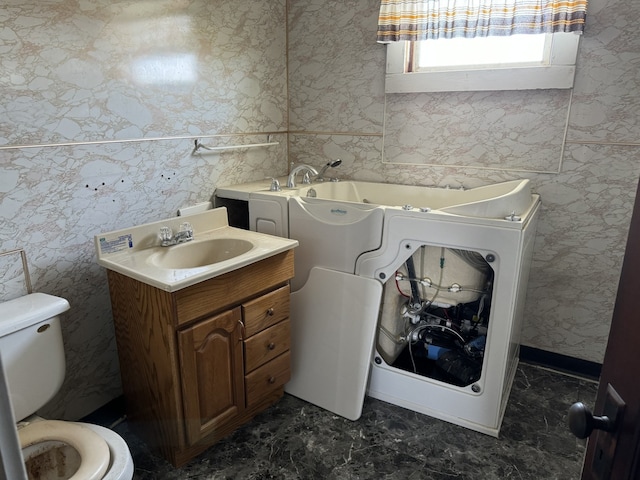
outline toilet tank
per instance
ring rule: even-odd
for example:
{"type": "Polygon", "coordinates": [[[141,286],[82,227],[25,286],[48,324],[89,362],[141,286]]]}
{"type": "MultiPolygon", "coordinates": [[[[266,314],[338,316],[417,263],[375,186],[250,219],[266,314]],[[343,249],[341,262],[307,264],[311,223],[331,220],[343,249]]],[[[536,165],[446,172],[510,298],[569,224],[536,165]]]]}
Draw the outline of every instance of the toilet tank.
{"type": "Polygon", "coordinates": [[[61,387],[65,373],[65,362],[62,335],[59,315],[71,308],[65,299],[41,293],[34,293],[0,304],[0,350],[5,370],[7,383],[16,422],[34,413],[52,399],[61,387]]]}

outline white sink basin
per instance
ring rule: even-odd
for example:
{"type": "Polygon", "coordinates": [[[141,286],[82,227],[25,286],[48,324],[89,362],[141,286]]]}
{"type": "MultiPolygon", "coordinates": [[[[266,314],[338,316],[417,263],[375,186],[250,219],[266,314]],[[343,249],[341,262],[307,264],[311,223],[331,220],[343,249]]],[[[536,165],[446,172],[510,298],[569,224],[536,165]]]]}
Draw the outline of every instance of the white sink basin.
{"type": "Polygon", "coordinates": [[[166,291],[173,292],[211,278],[216,277],[294,248],[299,241],[236,228],[229,226],[226,208],[222,207],[185,217],[178,217],[104,233],[95,236],[95,243],[98,262],[101,266],[166,291]],[[159,236],[160,228],[166,226],[178,231],[183,221],[188,221],[193,228],[194,240],[184,243],[162,248],[159,236]]]}
{"type": "Polygon", "coordinates": [[[200,242],[196,241],[181,244],[169,247],[161,247],[160,251],[153,253],[149,256],[147,261],[151,264],[158,267],[166,269],[189,269],[211,265],[232,259],[248,252],[255,246],[251,241],[238,238],[214,238],[200,242]]]}

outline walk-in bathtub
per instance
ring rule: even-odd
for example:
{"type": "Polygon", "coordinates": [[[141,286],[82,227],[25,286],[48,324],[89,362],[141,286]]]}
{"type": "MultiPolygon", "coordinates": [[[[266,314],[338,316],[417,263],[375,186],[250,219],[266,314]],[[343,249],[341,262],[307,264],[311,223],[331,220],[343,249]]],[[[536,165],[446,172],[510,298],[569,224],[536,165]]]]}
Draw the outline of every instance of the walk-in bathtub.
{"type": "Polygon", "coordinates": [[[247,201],[250,229],[297,239],[300,244],[296,252],[296,276],[292,282],[291,317],[292,345],[292,379],[285,388],[289,393],[355,421],[360,416],[364,394],[497,437],[517,364],[522,317],[540,200],[531,190],[528,179],[463,190],[356,182],[326,182],[272,193],[264,183],[217,189],[217,198],[247,201]]]}

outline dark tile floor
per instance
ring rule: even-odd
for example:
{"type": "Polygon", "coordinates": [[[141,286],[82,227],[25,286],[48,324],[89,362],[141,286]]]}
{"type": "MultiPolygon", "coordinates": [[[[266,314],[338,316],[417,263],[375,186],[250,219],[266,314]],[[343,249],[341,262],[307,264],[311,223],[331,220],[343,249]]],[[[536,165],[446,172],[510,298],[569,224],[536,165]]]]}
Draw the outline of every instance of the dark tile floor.
{"type": "Polygon", "coordinates": [[[165,461],[149,452],[146,445],[129,432],[126,421],[113,428],[129,442],[136,467],[135,480],[189,479],[236,480],[299,479],[348,480],[352,479],[445,480],[458,479],[479,480],[518,479],[570,480],[579,478],[586,443],[570,435],[566,424],[566,417],[569,406],[579,400],[593,406],[597,388],[596,383],[521,363],[517,373],[499,439],[482,434],[419,414],[370,398],[366,398],[362,416],[358,421],[352,422],[288,395],[273,407],[180,469],[175,469],[165,461]]]}

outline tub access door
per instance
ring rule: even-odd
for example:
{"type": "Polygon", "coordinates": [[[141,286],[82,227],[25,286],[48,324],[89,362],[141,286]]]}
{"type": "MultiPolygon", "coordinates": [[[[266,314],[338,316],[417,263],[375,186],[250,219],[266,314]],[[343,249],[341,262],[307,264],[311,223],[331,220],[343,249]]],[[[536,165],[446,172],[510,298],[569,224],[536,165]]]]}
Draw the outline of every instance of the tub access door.
{"type": "Polygon", "coordinates": [[[292,374],[290,382],[286,384],[285,391],[304,400],[351,420],[357,420],[361,414],[371,364],[378,313],[382,292],[382,284],[376,280],[320,267],[312,267],[305,285],[291,295],[291,356],[292,374]]]}
{"type": "Polygon", "coordinates": [[[384,208],[375,205],[346,202],[338,202],[312,198],[292,197],[289,201],[289,237],[300,241],[295,253],[295,276],[290,283],[293,292],[299,290],[307,281],[311,268],[318,266],[331,270],[354,274],[357,259],[364,253],[376,250],[381,247],[384,213],[384,208]]]}

